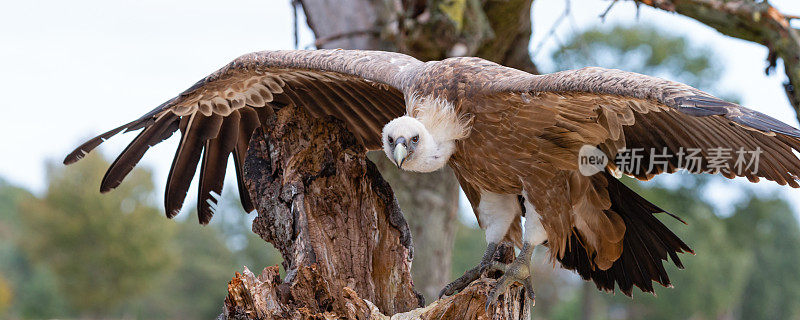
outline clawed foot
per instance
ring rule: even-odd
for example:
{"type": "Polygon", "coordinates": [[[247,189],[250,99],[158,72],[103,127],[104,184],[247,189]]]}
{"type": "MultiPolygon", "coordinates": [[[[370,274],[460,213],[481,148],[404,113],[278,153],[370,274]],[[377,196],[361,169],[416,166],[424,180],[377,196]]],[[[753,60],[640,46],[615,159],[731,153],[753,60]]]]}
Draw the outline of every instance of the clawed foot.
{"type": "Polygon", "coordinates": [[[472,282],[480,278],[481,274],[486,271],[502,271],[503,275],[498,280],[488,294],[486,308],[487,311],[497,303],[497,298],[509,288],[514,282],[518,282],[522,283],[530,299],[535,303],[532,279],[532,273],[530,264],[533,246],[526,242],[522,250],[515,260],[509,264],[500,263],[492,260],[497,247],[497,243],[490,243],[479,265],[467,271],[459,278],[445,286],[439,293],[439,298],[451,295],[462,290],[472,282]]]}
{"type": "Polygon", "coordinates": [[[491,268],[503,271],[503,275],[499,278],[492,289],[488,294],[486,308],[487,311],[495,305],[500,294],[504,292],[515,282],[519,282],[523,285],[534,305],[535,302],[532,280],[532,271],[530,265],[532,250],[532,246],[526,242],[524,247],[516,259],[510,264],[494,263],[491,268]]]}
{"type": "Polygon", "coordinates": [[[497,247],[497,243],[489,243],[483,257],[477,266],[465,272],[462,276],[445,286],[439,293],[439,299],[446,295],[449,296],[464,289],[466,287],[472,282],[478,279],[482,273],[492,266],[492,259],[497,247]]]}

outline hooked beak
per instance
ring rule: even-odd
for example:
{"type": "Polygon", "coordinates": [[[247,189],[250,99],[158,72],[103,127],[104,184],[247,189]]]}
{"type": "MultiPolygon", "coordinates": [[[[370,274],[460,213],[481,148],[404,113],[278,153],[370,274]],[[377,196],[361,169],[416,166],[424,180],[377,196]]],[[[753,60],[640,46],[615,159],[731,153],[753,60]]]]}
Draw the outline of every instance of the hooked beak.
{"type": "Polygon", "coordinates": [[[395,146],[393,152],[394,161],[398,168],[402,168],[402,166],[408,155],[408,151],[406,147],[404,138],[398,138],[395,146]]]}

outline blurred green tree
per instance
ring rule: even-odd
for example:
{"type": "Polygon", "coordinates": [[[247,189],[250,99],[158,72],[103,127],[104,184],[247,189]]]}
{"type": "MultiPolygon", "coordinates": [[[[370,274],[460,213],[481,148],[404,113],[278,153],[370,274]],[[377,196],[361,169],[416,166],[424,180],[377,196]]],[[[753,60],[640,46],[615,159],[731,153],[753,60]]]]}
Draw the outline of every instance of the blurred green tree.
{"type": "Polygon", "coordinates": [[[225,246],[222,238],[216,230],[207,226],[199,226],[194,219],[185,219],[181,221],[166,221],[175,226],[177,232],[171,240],[177,249],[173,257],[177,267],[157,277],[158,280],[146,294],[138,296],[125,304],[123,313],[143,319],[161,318],[178,319],[212,319],[221,313],[221,308],[226,292],[222,290],[233,274],[232,254],[225,246]]]}
{"type": "Polygon", "coordinates": [[[739,308],[735,311],[740,319],[797,319],[800,315],[800,278],[797,273],[797,268],[800,263],[800,227],[788,204],[783,199],[774,197],[759,198],[751,193],[748,199],[738,204],[733,215],[725,220],[735,240],[735,245],[750,251],[754,258],[755,267],[748,275],[744,294],[739,308]]]}
{"type": "Polygon", "coordinates": [[[177,231],[172,240],[177,249],[175,256],[178,266],[162,277],[158,284],[144,296],[125,304],[125,313],[144,319],[160,318],[179,319],[211,319],[219,315],[227,292],[222,290],[231,279],[236,271],[241,271],[245,265],[257,274],[266,266],[279,264],[282,260],[279,252],[250,231],[253,216],[243,211],[236,194],[229,191],[223,193],[216,214],[208,226],[198,225],[194,217],[197,209],[186,210],[193,213],[182,217],[177,221],[162,220],[168,223],[177,224],[177,231]]]}
{"type": "Polygon", "coordinates": [[[7,312],[11,305],[12,299],[12,289],[9,282],[1,272],[0,274],[0,314],[7,312]]]}
{"type": "Polygon", "coordinates": [[[222,290],[236,271],[247,265],[255,272],[266,266],[278,264],[281,260],[280,253],[250,231],[253,216],[243,212],[234,193],[229,191],[222,198],[217,215],[209,226],[200,226],[188,215],[180,217],[176,221],[165,219],[153,204],[155,198],[151,176],[146,170],[138,169],[116,190],[104,196],[96,192],[97,183],[82,181],[82,176],[98,176],[109,164],[99,156],[92,156],[67,169],[54,165],[48,167],[48,190],[40,200],[26,190],[12,186],[0,179],[0,281],[0,307],[0,318],[46,318],[79,316],[190,319],[213,318],[218,315],[226,292],[222,290]]]}
{"type": "Polygon", "coordinates": [[[721,67],[716,61],[712,48],[693,46],[686,37],[662,31],[653,26],[643,25],[630,26],[618,25],[617,26],[592,28],[571,36],[566,43],[552,54],[552,61],[556,70],[574,69],[589,66],[599,66],[674,79],[701,89],[710,89],[721,74],[721,67]]]}
{"type": "MultiPolygon", "coordinates": [[[[485,245],[484,235],[474,227],[469,226],[460,220],[457,220],[458,225],[456,229],[454,244],[452,255],[451,270],[453,275],[457,277],[464,273],[465,271],[474,267],[475,261],[480,260],[483,253],[475,249],[485,245]]],[[[464,214],[472,214],[472,212],[464,214]]]]}
{"type": "Polygon", "coordinates": [[[21,188],[15,187],[0,178],[0,274],[5,278],[10,300],[5,308],[0,307],[0,318],[52,318],[58,316],[67,316],[71,313],[63,296],[59,291],[53,273],[44,265],[35,263],[30,259],[29,255],[20,245],[26,241],[27,235],[22,228],[19,209],[21,203],[36,201],[35,197],[29,192],[21,188]]]}
{"type": "Polygon", "coordinates": [[[161,275],[175,266],[175,247],[169,241],[175,231],[174,225],[159,222],[160,211],[153,206],[153,186],[151,173],[143,169],[134,169],[126,182],[109,194],[102,195],[97,192],[97,183],[87,182],[85,177],[100,177],[109,164],[98,153],[94,153],[68,169],[60,165],[48,165],[48,187],[43,199],[23,202],[20,207],[20,216],[25,232],[23,245],[34,260],[48,267],[56,275],[59,288],[69,303],[82,316],[107,316],[123,303],[125,299],[145,292],[154,285],[161,275]]]}
{"type": "MultiPolygon", "coordinates": [[[[239,270],[243,266],[247,266],[255,272],[267,266],[279,264],[283,261],[280,252],[252,231],[252,222],[256,215],[255,211],[248,213],[243,210],[237,193],[232,190],[236,188],[232,187],[225,190],[218,205],[218,213],[209,225],[218,232],[225,246],[233,253],[233,268],[228,270],[239,270]]],[[[228,185],[235,186],[235,182],[231,181],[228,185]]]]}
{"type": "Polygon", "coordinates": [[[731,315],[742,300],[748,276],[753,270],[755,260],[751,251],[737,244],[734,240],[737,236],[728,227],[725,219],[714,214],[715,205],[702,197],[707,191],[711,182],[718,181],[721,177],[679,174],[680,183],[676,186],[655,185],[645,188],[631,179],[626,179],[643,196],[663,209],[678,215],[686,221],[688,226],[664,216],[662,221],[696,251],[696,256],[684,255],[680,257],[686,268],[682,271],[670,264],[666,269],[676,289],[656,287],[656,296],[641,293],[633,300],[621,295],[614,296],[602,295],[617,310],[624,309],[628,319],[714,319],[724,315],[731,315]]]}

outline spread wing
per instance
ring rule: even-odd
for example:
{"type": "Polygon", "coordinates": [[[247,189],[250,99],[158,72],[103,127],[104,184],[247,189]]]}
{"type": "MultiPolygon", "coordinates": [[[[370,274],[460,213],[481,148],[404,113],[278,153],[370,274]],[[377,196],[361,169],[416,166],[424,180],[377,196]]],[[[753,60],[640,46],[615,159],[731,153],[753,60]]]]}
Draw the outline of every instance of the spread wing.
{"type": "Polygon", "coordinates": [[[547,233],[551,252],[565,267],[578,270],[587,279],[591,276],[601,287],[613,290],[614,278],[627,295],[633,283],[646,291],[652,291],[651,280],[669,284],[660,262],[670,256],[675,260],[676,254],[690,249],[656,220],[636,220],[661,210],[642,199],[633,199],[632,192],[620,193],[619,183],[607,179],[611,175],[586,177],[578,173],[579,151],[583,145],[597,146],[611,158],[608,169],[618,169],[638,179],[647,180],[660,173],[685,169],[696,172],[718,172],[729,178],[741,176],[755,182],[763,178],[794,187],[800,186],[800,161],[793,152],[800,151],[800,131],[769,116],[717,98],[686,85],[643,75],[599,68],[588,68],[538,76],[498,66],[484,70],[480,80],[488,84],[470,100],[474,102],[468,110],[475,118],[470,140],[474,140],[473,157],[482,157],[481,152],[499,152],[512,161],[509,165],[529,193],[543,196],[533,199],[547,233]],[[617,151],[624,149],[643,150],[640,165],[616,166],[624,155],[617,151]],[[747,166],[738,162],[738,150],[758,153],[757,165],[747,166]],[[574,257],[573,243],[579,243],[585,250],[581,259],[574,257]],[[655,158],[651,166],[650,151],[673,156],[655,158]],[[642,273],[630,273],[634,265],[642,273]],[[478,145],[495,146],[499,151],[478,145]],[[696,161],[686,161],[690,154],[696,161]]]}
{"type": "Polygon", "coordinates": [[[647,152],[641,166],[626,166],[622,172],[643,180],[651,179],[655,174],[685,169],[695,172],[718,172],[729,178],[741,175],[756,183],[760,177],[785,185],[800,187],[800,162],[791,150],[800,150],[800,130],[764,114],[717,98],[709,94],[683,84],[634,73],[600,68],[586,68],[538,76],[530,75],[504,84],[503,92],[530,93],[536,95],[535,102],[552,111],[554,124],[547,131],[562,160],[569,160],[572,164],[560,163],[561,169],[575,169],[578,159],[571,156],[564,158],[564,148],[570,149],[567,154],[577,156],[577,150],[568,142],[579,142],[599,146],[614,159],[620,149],[641,149],[647,152]],[[760,150],[758,166],[746,166],[736,163],[739,150],[756,152],[760,150]],[[655,150],[659,154],[676,155],[668,159],[661,157],[666,164],[649,166],[650,150],[655,150]],[[682,149],[684,154],[691,150],[700,150],[695,156],[703,159],[692,162],[679,158],[682,149]]]}
{"type": "Polygon", "coordinates": [[[199,221],[204,224],[210,222],[216,202],[210,192],[221,193],[228,157],[233,154],[242,204],[248,212],[254,209],[242,181],[242,166],[250,136],[265,118],[281,107],[291,104],[304,107],[314,116],[331,115],[345,122],[368,149],[380,148],[380,135],[383,125],[392,119],[405,113],[403,88],[414,76],[421,62],[404,54],[372,51],[328,50],[309,51],[266,51],[243,55],[195,84],[185,91],[137,119],[91,139],[64,158],[64,164],[74,163],[109,138],[121,132],[142,130],[110,166],[101,183],[101,192],[106,192],[118,186],[150,147],[168,138],[176,131],[181,130],[181,139],[168,178],[165,197],[165,209],[168,217],[173,217],[179,212],[202,155],[198,204],[199,221]]]}

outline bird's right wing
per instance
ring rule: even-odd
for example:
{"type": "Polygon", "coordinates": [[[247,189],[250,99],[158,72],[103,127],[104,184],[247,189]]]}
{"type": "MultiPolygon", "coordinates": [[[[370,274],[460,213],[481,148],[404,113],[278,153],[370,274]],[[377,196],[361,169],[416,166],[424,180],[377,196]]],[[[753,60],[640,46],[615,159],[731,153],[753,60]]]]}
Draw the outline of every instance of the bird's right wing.
{"type": "Polygon", "coordinates": [[[216,201],[209,192],[221,193],[228,156],[233,153],[241,199],[245,210],[252,211],[254,207],[243,184],[242,165],[251,134],[275,110],[290,104],[304,107],[314,116],[331,115],[345,122],[348,128],[370,149],[379,149],[381,142],[381,131],[384,124],[405,113],[403,90],[416,73],[422,62],[403,54],[373,51],[339,50],[317,50],[309,51],[293,50],[257,52],[241,56],[224,67],[201,80],[191,87],[138,119],[93,138],[77,148],[64,159],[65,164],[74,163],[109,138],[121,132],[143,129],[110,166],[101,183],[101,192],[107,192],[118,186],[150,147],[170,137],[175,131],[180,130],[182,135],[168,178],[165,197],[165,209],[168,217],[176,216],[182,206],[188,189],[202,155],[198,207],[199,221],[207,224],[213,215],[212,204],[216,201]]]}

